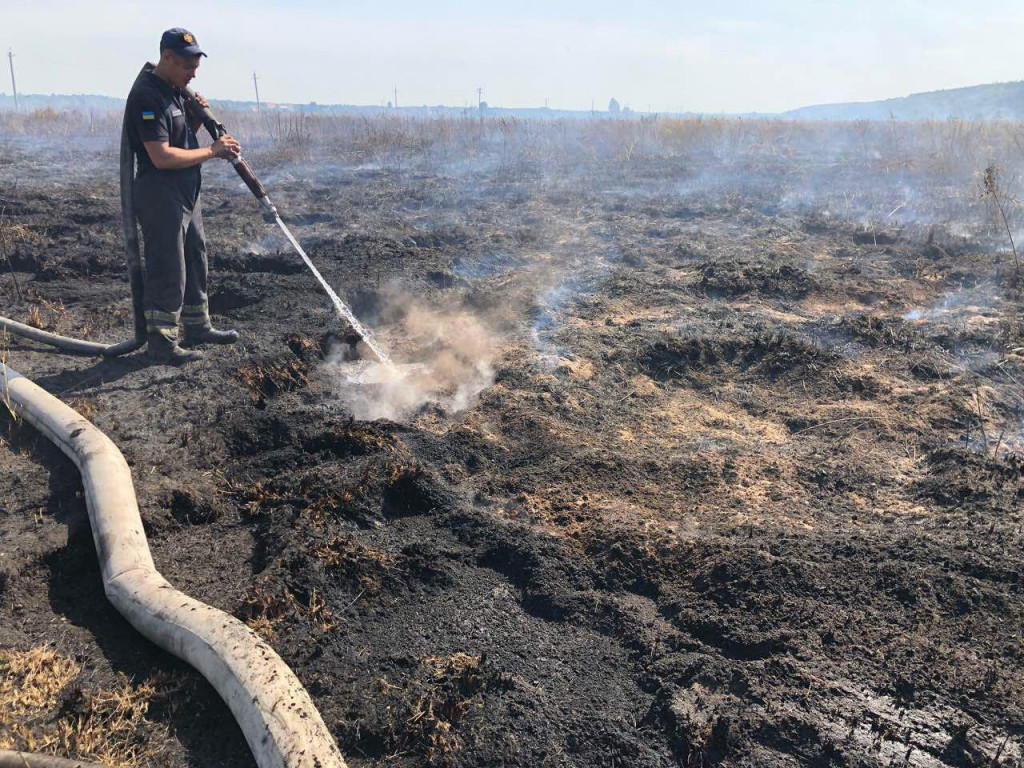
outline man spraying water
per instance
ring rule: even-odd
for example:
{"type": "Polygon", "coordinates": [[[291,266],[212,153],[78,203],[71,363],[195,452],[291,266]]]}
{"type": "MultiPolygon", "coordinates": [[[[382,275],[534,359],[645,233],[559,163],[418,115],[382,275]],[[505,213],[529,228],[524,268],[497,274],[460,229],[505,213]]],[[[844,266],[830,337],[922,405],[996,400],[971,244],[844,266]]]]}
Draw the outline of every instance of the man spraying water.
{"type": "MultiPolygon", "coordinates": [[[[134,187],[131,197],[143,230],[147,271],[144,290],[136,290],[137,277],[132,277],[134,293],[144,293],[142,317],[137,317],[137,323],[145,322],[151,360],[179,364],[200,358],[200,353],[181,349],[175,341],[179,317],[185,328],[184,347],[210,343],[234,343],[238,337],[236,331],[217,331],[210,324],[206,291],[207,262],[200,207],[200,165],[213,157],[227,158],[329,296],[339,317],[351,326],[377,361],[388,371],[396,371],[389,357],[319,272],[280,217],[263,186],[241,155],[239,144],[211,112],[207,100],[187,88],[205,54],[189,31],[178,28],[163,33],[160,65],[147,65],[136,81],[126,107],[125,134],[138,160],[138,175],[128,173],[122,157],[122,182],[129,181],[134,187]],[[199,150],[196,132],[203,125],[215,141],[211,147],[199,150]]],[[[138,260],[132,223],[125,225],[130,277],[141,271],[131,263],[138,260]]],[[[135,219],[135,211],[127,211],[125,219],[135,219]]]]}
{"type": "Polygon", "coordinates": [[[357,348],[363,360],[354,361],[346,354],[353,370],[343,372],[347,379],[360,385],[394,384],[413,374],[426,378],[430,368],[422,363],[397,364],[326,281],[282,219],[263,186],[241,154],[240,145],[213,114],[207,101],[188,87],[205,55],[192,32],[176,27],[162,34],[160,63],[145,65],[136,79],[127,100],[121,135],[120,164],[122,222],[134,318],[134,337],[115,344],[96,343],[53,334],[0,315],[0,329],[78,353],[118,357],[148,345],[148,357],[155,363],[178,365],[200,359],[203,355],[193,348],[205,344],[235,344],[238,332],[212,328],[207,297],[207,261],[201,209],[201,165],[212,158],[226,158],[263,208],[267,218],[279,228],[330,299],[336,313],[364,342],[357,348]],[[210,147],[200,149],[197,134],[202,125],[214,140],[210,147]],[[144,238],[145,266],[143,270],[138,231],[140,224],[144,238]],[[184,326],[183,344],[178,344],[178,322],[184,326]]]}
{"type": "MultiPolygon", "coordinates": [[[[156,363],[181,364],[200,359],[202,352],[182,349],[177,342],[179,320],[184,326],[183,346],[194,347],[204,344],[231,344],[238,340],[238,332],[215,330],[210,323],[207,295],[208,264],[201,208],[201,164],[215,158],[232,159],[240,154],[240,144],[228,134],[220,137],[209,147],[200,149],[196,133],[201,124],[188,108],[183,90],[192,82],[204,54],[191,32],[177,27],[161,35],[159,64],[144,70],[136,80],[126,101],[125,130],[137,163],[137,172],[133,182],[132,201],[143,236],[146,269],[143,300],[149,359],[156,363]]],[[[201,106],[207,106],[205,99],[197,98],[201,106]]]]}

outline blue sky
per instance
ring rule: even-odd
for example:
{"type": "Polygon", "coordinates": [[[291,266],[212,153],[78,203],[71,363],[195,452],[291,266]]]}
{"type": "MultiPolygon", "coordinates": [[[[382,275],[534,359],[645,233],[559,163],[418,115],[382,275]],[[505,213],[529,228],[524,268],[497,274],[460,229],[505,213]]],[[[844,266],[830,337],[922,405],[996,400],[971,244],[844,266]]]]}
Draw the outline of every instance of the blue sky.
{"type": "MultiPolygon", "coordinates": [[[[261,96],[268,101],[378,104],[388,100],[397,84],[399,104],[475,104],[477,86],[483,87],[485,101],[502,106],[550,106],[576,109],[603,108],[611,97],[638,110],[777,111],[814,103],[879,99],[920,91],[1024,78],[1019,46],[1024,36],[1024,3],[993,0],[983,3],[907,0],[731,2],[518,1],[498,3],[460,1],[364,3],[296,2],[109,2],[89,4],[67,0],[0,0],[0,50],[14,49],[19,91],[124,95],[141,63],[156,56],[160,31],[173,25],[190,27],[208,53],[194,86],[213,98],[252,99],[252,70],[259,73],[261,96]]],[[[0,73],[0,92],[11,90],[5,73],[0,73]]]]}

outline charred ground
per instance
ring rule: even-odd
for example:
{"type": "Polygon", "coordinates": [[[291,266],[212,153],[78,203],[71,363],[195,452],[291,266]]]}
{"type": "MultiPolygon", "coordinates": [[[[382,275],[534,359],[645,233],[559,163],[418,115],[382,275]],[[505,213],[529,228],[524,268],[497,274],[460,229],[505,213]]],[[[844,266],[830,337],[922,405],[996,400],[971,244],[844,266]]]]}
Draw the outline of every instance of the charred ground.
{"type": "MultiPolygon", "coordinates": [[[[352,765],[967,766],[1020,765],[1023,715],[1021,547],[1024,343],[1014,262],[980,212],[967,145],[949,145],[957,167],[913,144],[880,161],[873,149],[890,140],[861,126],[833,129],[851,148],[825,161],[803,127],[695,126],[685,142],[680,126],[593,127],[579,139],[583,150],[550,163],[551,136],[532,126],[489,126],[487,137],[424,147],[413,123],[387,154],[353,128],[342,137],[351,164],[327,167],[268,153],[255,163],[324,274],[400,355],[416,355],[384,298],[396,283],[430,304],[477,312],[501,341],[493,384],[462,414],[427,405],[406,422],[355,422],[339,403],[322,359],[347,338],[312,281],[222,169],[207,174],[205,218],[213,255],[211,306],[218,322],[240,328],[244,342],[183,370],[147,367],[138,356],[99,362],[57,354],[10,338],[3,353],[11,365],[77,408],[114,439],[129,461],[157,565],[180,589],[249,621],[298,672],[352,765]]],[[[149,706],[125,741],[154,765],[249,766],[252,760],[226,709],[197,675],[139,639],[104,600],[76,471],[28,426],[6,420],[0,472],[0,646],[17,651],[45,644],[79,670],[31,714],[0,721],[0,738],[86,753],[89,745],[58,736],[69,718],[93,716],[106,692],[125,685],[149,706]]],[[[3,174],[4,240],[25,299],[17,302],[10,273],[3,276],[5,313],[63,333],[113,342],[125,334],[130,310],[120,247],[115,171],[100,164],[58,185],[55,162],[12,142],[3,174]]]]}

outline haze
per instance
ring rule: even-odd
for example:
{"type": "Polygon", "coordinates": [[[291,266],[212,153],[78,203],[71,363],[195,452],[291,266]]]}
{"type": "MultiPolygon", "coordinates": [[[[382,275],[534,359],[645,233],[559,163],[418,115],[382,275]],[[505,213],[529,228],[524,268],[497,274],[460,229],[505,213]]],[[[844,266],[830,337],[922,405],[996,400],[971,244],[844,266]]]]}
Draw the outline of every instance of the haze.
{"type": "MultiPolygon", "coordinates": [[[[528,0],[498,6],[449,0],[426,4],[401,0],[387,4],[339,4],[315,1],[277,4],[267,2],[175,3],[173,9],[150,3],[120,1],[97,4],[3,1],[0,50],[14,49],[19,91],[26,93],[90,93],[124,96],[141,63],[156,56],[160,31],[171,26],[189,27],[209,54],[194,86],[215,98],[252,100],[252,71],[259,72],[261,98],[270,102],[384,104],[397,86],[399,105],[475,104],[478,85],[489,104],[512,107],[543,106],[571,109],[605,108],[611,96],[637,110],[718,112],[779,111],[815,103],[879,99],[944,88],[1020,79],[1018,43],[1024,35],[1024,10],[1019,3],[997,0],[984,4],[890,0],[834,3],[805,0],[767,4],[745,0],[729,3],[651,2],[628,4],[606,0],[551,2],[528,0]]],[[[10,93],[6,71],[0,89],[10,93]]]]}

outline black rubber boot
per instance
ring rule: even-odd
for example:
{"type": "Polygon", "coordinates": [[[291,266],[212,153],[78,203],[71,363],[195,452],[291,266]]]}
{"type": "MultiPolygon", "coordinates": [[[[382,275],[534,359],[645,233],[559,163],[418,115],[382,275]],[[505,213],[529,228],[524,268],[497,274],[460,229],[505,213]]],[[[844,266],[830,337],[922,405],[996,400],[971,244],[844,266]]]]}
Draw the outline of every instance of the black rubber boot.
{"type": "Polygon", "coordinates": [[[218,330],[211,327],[197,327],[191,328],[186,326],[183,337],[182,346],[190,348],[205,344],[215,344],[224,345],[235,344],[240,336],[236,330],[218,330]]]}
{"type": "Polygon", "coordinates": [[[176,365],[176,366],[200,360],[203,356],[201,352],[193,350],[184,350],[174,341],[159,333],[149,333],[148,338],[147,358],[154,364],[176,365]]]}

